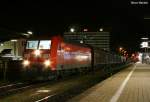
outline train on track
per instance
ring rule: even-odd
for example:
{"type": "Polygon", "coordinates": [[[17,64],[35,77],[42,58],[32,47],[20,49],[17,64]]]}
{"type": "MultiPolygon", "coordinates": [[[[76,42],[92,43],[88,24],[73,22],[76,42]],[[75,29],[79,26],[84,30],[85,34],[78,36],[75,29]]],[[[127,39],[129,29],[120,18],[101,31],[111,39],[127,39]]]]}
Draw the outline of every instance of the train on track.
{"type": "Polygon", "coordinates": [[[92,71],[95,69],[99,69],[105,66],[110,65],[117,65],[125,63],[126,61],[125,57],[117,55],[117,54],[106,51],[99,48],[93,48],[92,46],[84,44],[71,43],[67,41],[64,41],[62,37],[58,35],[59,36],[54,36],[49,39],[36,39],[28,40],[26,44],[24,55],[23,66],[24,71],[29,78],[29,79],[33,79],[38,78],[36,79],[42,80],[46,78],[50,79],[57,76],[61,76],[75,72],[77,73],[87,71],[92,71]]]}
{"type": "Polygon", "coordinates": [[[91,72],[95,72],[98,70],[105,70],[101,73],[106,74],[108,73],[110,66],[112,70],[117,70],[117,66],[119,66],[123,65],[128,62],[130,61],[125,58],[125,57],[119,55],[99,48],[93,47],[90,45],[78,43],[74,43],[69,41],[64,40],[62,36],[58,35],[54,36],[45,38],[37,37],[39,38],[31,38],[26,41],[23,43],[21,42],[22,47],[21,48],[24,48],[23,52],[23,60],[0,59],[0,80],[13,80],[11,81],[21,80],[21,81],[25,80],[29,81],[33,80],[50,80],[56,78],[67,76],[67,77],[73,74],[87,73],[91,72]]]}

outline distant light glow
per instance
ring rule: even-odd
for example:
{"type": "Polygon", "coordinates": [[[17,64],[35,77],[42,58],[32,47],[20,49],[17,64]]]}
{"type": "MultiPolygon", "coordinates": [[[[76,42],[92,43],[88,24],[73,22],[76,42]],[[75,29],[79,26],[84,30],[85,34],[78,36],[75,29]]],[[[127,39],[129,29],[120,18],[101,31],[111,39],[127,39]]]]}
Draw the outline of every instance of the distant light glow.
{"type": "Polygon", "coordinates": [[[146,40],[150,39],[148,38],[142,38],[140,39],[146,40]]]}
{"type": "Polygon", "coordinates": [[[89,30],[87,29],[82,30],[85,32],[86,32],[89,30]]]}
{"type": "Polygon", "coordinates": [[[74,30],[76,29],[72,28],[70,30],[72,33],[76,31],[74,30]]]}
{"type": "Polygon", "coordinates": [[[141,44],[142,48],[148,47],[148,42],[142,42],[141,44]]]}
{"type": "Polygon", "coordinates": [[[4,46],[3,42],[2,44],[1,42],[0,46],[4,46]]]}
{"type": "Polygon", "coordinates": [[[31,35],[24,33],[21,34],[28,37],[31,35]]]}
{"type": "Polygon", "coordinates": [[[127,53],[127,51],[124,51],[124,53],[127,53]]]}
{"type": "Polygon", "coordinates": [[[17,42],[17,40],[16,39],[12,39],[11,42],[17,42]]]}
{"type": "Polygon", "coordinates": [[[119,49],[120,51],[124,49],[122,48],[121,46],[119,49]]]}
{"type": "Polygon", "coordinates": [[[31,31],[27,31],[28,34],[32,35],[34,33],[31,31]]]}
{"type": "Polygon", "coordinates": [[[103,31],[103,28],[100,28],[100,31],[103,31]]]}
{"type": "Polygon", "coordinates": [[[132,57],[136,56],[134,55],[136,54],[132,54],[132,57]]]}
{"type": "Polygon", "coordinates": [[[81,40],[80,43],[83,43],[83,40],[81,40]]]}

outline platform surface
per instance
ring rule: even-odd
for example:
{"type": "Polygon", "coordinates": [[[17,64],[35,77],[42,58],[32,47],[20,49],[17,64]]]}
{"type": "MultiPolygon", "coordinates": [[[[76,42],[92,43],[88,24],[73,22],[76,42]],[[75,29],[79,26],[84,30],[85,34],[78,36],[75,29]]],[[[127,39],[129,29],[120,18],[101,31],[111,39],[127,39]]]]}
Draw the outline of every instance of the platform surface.
{"type": "Polygon", "coordinates": [[[150,102],[150,65],[143,64],[139,63],[134,64],[136,65],[131,66],[128,68],[123,70],[109,78],[103,81],[89,89],[77,96],[69,100],[69,102],[150,102]]]}

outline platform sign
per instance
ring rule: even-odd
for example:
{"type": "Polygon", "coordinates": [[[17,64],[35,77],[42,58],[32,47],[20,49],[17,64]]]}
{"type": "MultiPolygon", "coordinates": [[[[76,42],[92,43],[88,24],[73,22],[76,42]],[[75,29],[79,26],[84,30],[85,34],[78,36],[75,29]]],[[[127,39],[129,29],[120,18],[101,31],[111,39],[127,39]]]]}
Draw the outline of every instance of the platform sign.
{"type": "Polygon", "coordinates": [[[148,47],[148,42],[142,42],[141,44],[142,48],[144,48],[148,47]]]}

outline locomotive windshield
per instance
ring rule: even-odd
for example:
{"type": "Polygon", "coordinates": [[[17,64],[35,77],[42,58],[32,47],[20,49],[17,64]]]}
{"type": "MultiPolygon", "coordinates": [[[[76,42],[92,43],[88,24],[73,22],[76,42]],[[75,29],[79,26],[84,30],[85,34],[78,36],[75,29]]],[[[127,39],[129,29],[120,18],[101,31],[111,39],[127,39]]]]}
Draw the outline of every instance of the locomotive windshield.
{"type": "Polygon", "coordinates": [[[51,41],[49,40],[40,40],[39,47],[39,49],[50,49],[51,43],[51,41]]]}
{"type": "Polygon", "coordinates": [[[38,47],[38,42],[40,41],[36,40],[32,40],[34,41],[27,41],[27,44],[26,49],[37,49],[38,47]]]}
{"type": "Polygon", "coordinates": [[[31,40],[33,41],[29,40],[31,41],[27,41],[27,44],[26,49],[50,49],[51,44],[51,40],[31,40]]]}

